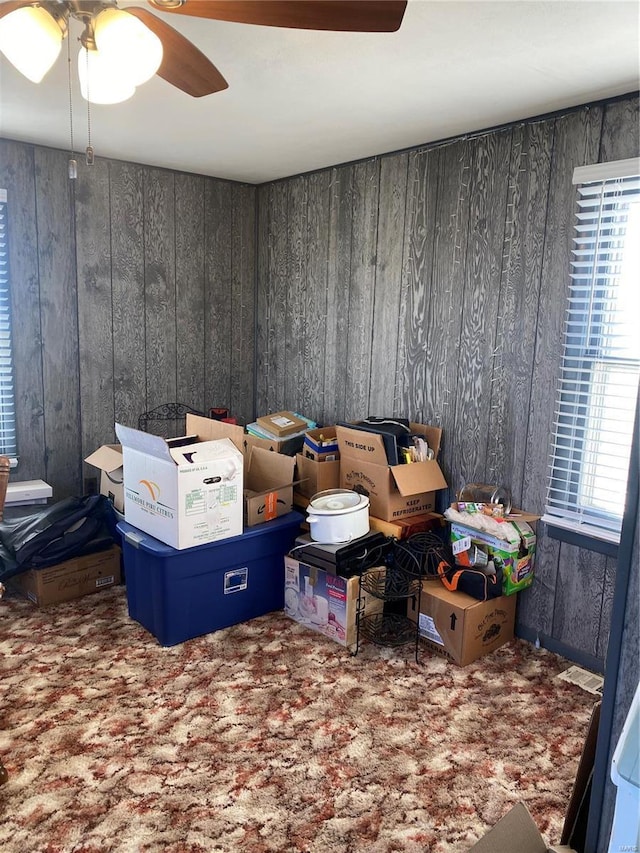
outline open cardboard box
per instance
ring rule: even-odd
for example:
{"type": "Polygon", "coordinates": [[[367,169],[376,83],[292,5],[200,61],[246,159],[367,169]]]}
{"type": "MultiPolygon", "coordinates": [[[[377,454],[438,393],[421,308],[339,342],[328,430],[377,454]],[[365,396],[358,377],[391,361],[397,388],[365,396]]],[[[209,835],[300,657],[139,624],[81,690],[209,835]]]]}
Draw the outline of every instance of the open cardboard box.
{"type": "Polygon", "coordinates": [[[320,491],[339,488],[340,482],[340,460],[330,461],[319,461],[306,457],[302,454],[297,454],[296,458],[297,472],[297,479],[300,481],[295,490],[305,497],[311,498],[320,491]]]}
{"type": "Polygon", "coordinates": [[[271,440],[252,435],[246,432],[243,426],[224,422],[187,413],[185,429],[188,435],[194,433],[212,440],[226,438],[230,439],[245,457],[245,462],[248,462],[253,447],[259,447],[265,450],[293,456],[302,447],[303,437],[286,438],[278,440],[271,440]]]}
{"type": "Polygon", "coordinates": [[[253,526],[271,520],[292,511],[293,497],[295,458],[269,451],[259,447],[252,447],[248,463],[245,467],[245,483],[244,487],[245,507],[245,519],[247,526],[253,526]]]}
{"type": "Polygon", "coordinates": [[[341,426],[336,427],[340,456],[340,487],[357,491],[369,497],[370,503],[370,514],[385,521],[391,521],[409,516],[433,511],[435,507],[435,492],[448,486],[436,459],[439,451],[442,432],[439,428],[411,422],[410,427],[413,434],[424,436],[434,455],[434,459],[409,464],[389,465],[383,439],[380,434],[341,426]]]}
{"type": "Polygon", "coordinates": [[[123,455],[121,445],[103,445],[84,460],[88,464],[97,468],[101,471],[100,486],[100,493],[110,499],[116,510],[122,513],[124,509],[123,455]]]}

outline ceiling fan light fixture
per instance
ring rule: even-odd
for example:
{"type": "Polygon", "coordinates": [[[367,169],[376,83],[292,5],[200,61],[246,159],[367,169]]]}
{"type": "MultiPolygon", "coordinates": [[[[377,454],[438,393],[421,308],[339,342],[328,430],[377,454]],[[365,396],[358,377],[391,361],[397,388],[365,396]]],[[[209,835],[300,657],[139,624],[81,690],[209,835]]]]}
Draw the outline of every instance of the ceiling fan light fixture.
{"type": "Polygon", "coordinates": [[[160,39],[137,18],[124,11],[114,8],[107,8],[98,14],[94,22],[95,41],[99,52],[117,65],[135,87],[149,80],[157,71],[162,61],[163,49],[160,39]]]}
{"type": "Polygon", "coordinates": [[[78,56],[78,71],[81,93],[84,99],[95,104],[113,104],[120,103],[132,97],[135,92],[135,87],[120,67],[108,55],[104,55],[100,52],[83,46],[80,50],[78,56]]]}
{"type": "Polygon", "coordinates": [[[54,64],[60,52],[63,38],[63,32],[53,16],[41,6],[27,6],[17,9],[0,19],[0,49],[18,71],[34,83],[39,83],[54,64]]]}

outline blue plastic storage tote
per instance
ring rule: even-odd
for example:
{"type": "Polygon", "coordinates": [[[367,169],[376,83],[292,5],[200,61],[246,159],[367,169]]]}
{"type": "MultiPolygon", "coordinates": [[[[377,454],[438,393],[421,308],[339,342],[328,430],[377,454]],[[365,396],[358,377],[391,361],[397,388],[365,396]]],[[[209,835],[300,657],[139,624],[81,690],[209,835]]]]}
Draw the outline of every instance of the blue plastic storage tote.
{"type": "Polygon", "coordinates": [[[284,607],[284,557],[294,544],[303,516],[295,511],[272,521],[247,529],[242,535],[187,549],[176,550],[125,522],[119,522],[117,527],[121,534],[129,615],[152,633],[163,646],[170,646],[284,607]]]}

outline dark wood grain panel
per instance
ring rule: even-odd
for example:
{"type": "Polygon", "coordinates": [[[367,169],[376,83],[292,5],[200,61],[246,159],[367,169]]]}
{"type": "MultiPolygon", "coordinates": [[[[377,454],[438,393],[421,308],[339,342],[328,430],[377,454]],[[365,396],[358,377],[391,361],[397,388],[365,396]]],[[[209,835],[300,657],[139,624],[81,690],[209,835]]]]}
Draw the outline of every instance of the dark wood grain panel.
{"type": "Polygon", "coordinates": [[[230,408],[242,423],[250,422],[254,416],[254,369],[255,347],[255,275],[256,256],[255,235],[255,189],[249,186],[237,184],[232,186],[233,231],[232,238],[232,337],[230,343],[232,356],[231,363],[231,385],[230,408]]]}
{"type": "Polygon", "coordinates": [[[604,105],[604,111],[599,161],[604,162],[633,158],[640,155],[640,99],[636,96],[604,105]]]}
{"type": "Polygon", "coordinates": [[[0,139],[0,187],[6,189],[9,215],[8,228],[8,245],[11,297],[12,339],[16,408],[16,429],[19,464],[17,468],[11,471],[11,481],[43,478],[45,473],[44,402],[40,309],[34,152],[33,146],[0,139]]]}
{"type": "Polygon", "coordinates": [[[373,303],[376,257],[380,160],[375,159],[355,164],[353,168],[353,203],[352,226],[351,269],[349,304],[349,321],[347,337],[347,357],[346,420],[358,419],[374,413],[368,411],[371,368],[371,331],[373,320],[373,303]]]}
{"type": "Polygon", "coordinates": [[[327,319],[327,254],[329,234],[330,186],[330,172],[325,171],[309,175],[307,184],[306,293],[304,312],[305,317],[303,371],[298,404],[300,412],[320,422],[324,416],[324,392],[327,319]]]}
{"type": "Polygon", "coordinates": [[[409,155],[405,153],[381,158],[378,227],[375,275],[375,284],[369,400],[368,412],[372,414],[403,415],[406,411],[396,405],[396,390],[403,379],[398,361],[398,331],[402,293],[402,279],[407,179],[409,155]]]}
{"type": "Polygon", "coordinates": [[[231,192],[228,184],[208,178],[205,189],[205,311],[205,398],[207,406],[229,407],[231,395],[231,243],[231,192]]]}
{"type": "Polygon", "coordinates": [[[425,422],[425,412],[429,406],[427,398],[427,369],[426,331],[429,321],[435,227],[435,213],[437,202],[437,180],[438,152],[434,151],[415,151],[409,155],[407,181],[406,208],[406,223],[407,227],[406,250],[401,273],[402,297],[399,313],[397,381],[395,398],[396,402],[396,414],[421,422],[425,422]]]}
{"type": "Polygon", "coordinates": [[[268,412],[257,411],[258,416],[271,412],[283,410],[286,406],[286,397],[285,386],[287,371],[287,342],[291,333],[286,324],[289,290],[289,242],[288,233],[290,220],[288,187],[290,182],[284,181],[275,185],[271,210],[269,234],[270,244],[270,267],[272,279],[271,303],[270,307],[271,321],[270,327],[274,332],[274,338],[270,345],[273,369],[269,373],[268,412]]]}
{"type": "Polygon", "coordinates": [[[257,267],[256,276],[257,289],[256,300],[256,353],[255,357],[256,369],[256,387],[255,414],[265,413],[268,409],[269,388],[274,365],[273,343],[275,336],[272,326],[272,317],[271,310],[273,285],[269,264],[271,252],[270,229],[273,200],[273,185],[265,185],[257,188],[257,235],[256,258],[257,267]]]}
{"type": "Polygon", "coordinates": [[[544,248],[531,385],[530,417],[527,437],[526,460],[523,482],[523,497],[529,510],[541,514],[545,506],[550,444],[553,428],[557,384],[562,353],[562,337],[569,278],[570,251],[572,244],[575,208],[575,188],[572,183],[573,168],[596,160],[598,150],[602,117],[601,107],[579,111],[555,121],[547,213],[545,244],[544,248]]]}
{"type": "Polygon", "coordinates": [[[480,137],[472,143],[473,152],[464,294],[462,302],[462,323],[459,347],[456,411],[453,434],[454,450],[451,472],[451,485],[456,489],[466,482],[485,479],[487,442],[493,414],[491,410],[491,382],[497,345],[497,333],[505,210],[511,140],[511,130],[480,137]]]}
{"type": "MultiPolygon", "coordinates": [[[[82,455],[83,459],[102,444],[111,441],[115,420],[114,403],[113,330],[111,280],[111,252],[109,166],[106,160],[97,159],[92,167],[79,168],[76,184],[75,215],[77,279],[82,455]]],[[[85,472],[95,477],[95,470],[85,466],[85,472]]]]}
{"type": "Polygon", "coordinates": [[[204,386],[205,305],[204,280],[204,185],[205,179],[196,175],[175,174],[175,244],[176,328],[176,401],[199,411],[205,411],[206,404],[204,386]]]}
{"type": "Polygon", "coordinates": [[[349,322],[349,292],[350,288],[353,206],[353,171],[350,165],[331,169],[329,229],[327,265],[327,303],[328,307],[324,380],[324,400],[323,423],[331,424],[346,418],[347,338],[349,322]]]}
{"type": "Polygon", "coordinates": [[[601,609],[598,629],[597,648],[596,656],[603,663],[603,669],[606,661],[608,648],[616,578],[617,566],[617,560],[613,558],[606,558],[604,566],[604,573],[603,592],[601,602],[601,609]]]}
{"type": "Polygon", "coordinates": [[[427,396],[430,414],[429,423],[443,428],[442,446],[440,463],[450,484],[453,462],[457,451],[454,441],[454,431],[458,376],[458,364],[462,318],[461,306],[464,292],[467,234],[469,226],[469,209],[472,150],[468,142],[463,140],[441,147],[437,152],[439,166],[435,216],[430,311],[425,343],[427,350],[427,396]]]}
{"type": "Polygon", "coordinates": [[[519,625],[523,625],[535,631],[541,636],[554,637],[554,602],[558,581],[558,564],[560,556],[560,543],[556,540],[552,539],[544,534],[544,524],[538,523],[537,528],[537,538],[534,571],[534,578],[532,586],[518,594],[517,620],[519,625]]]}
{"type": "MultiPolygon", "coordinates": [[[[143,167],[114,161],[110,165],[110,204],[114,367],[114,399],[115,421],[137,428],[139,414],[147,410],[145,364],[144,233],[143,167]]],[[[116,439],[113,433],[108,444],[116,439]]]]}
{"type": "Polygon", "coordinates": [[[561,543],[554,606],[553,636],[569,647],[597,656],[601,610],[607,558],[600,554],[588,551],[566,543],[561,543]]]}
{"type": "Polygon", "coordinates": [[[552,121],[514,127],[510,162],[496,340],[496,356],[493,366],[490,427],[488,434],[486,473],[487,482],[504,484],[511,489],[515,505],[528,506],[522,487],[525,465],[531,463],[526,457],[526,440],[530,413],[529,408],[538,305],[539,301],[552,144],[554,127],[552,121]]]}
{"type": "MultiPolygon", "coordinates": [[[[161,170],[146,169],[143,178],[145,215],[144,224],[145,246],[145,313],[147,410],[176,401],[176,316],[175,245],[175,174],[161,170]]],[[[156,431],[166,436],[177,435],[183,426],[168,422],[156,431]]]]}
{"type": "Polygon", "coordinates": [[[304,380],[305,334],[306,325],[307,261],[306,249],[307,233],[307,212],[308,176],[301,176],[287,181],[289,215],[287,249],[288,271],[287,296],[284,318],[286,339],[285,350],[286,354],[285,369],[284,408],[290,410],[298,409],[302,390],[301,385],[304,380]]]}
{"type": "Polygon", "coordinates": [[[45,419],[45,447],[46,469],[43,478],[52,484],[56,500],[81,492],[82,451],[80,421],[78,332],[74,226],[74,186],[68,176],[68,155],[51,149],[35,148],[35,168],[42,341],[44,398],[46,402],[45,419]]]}

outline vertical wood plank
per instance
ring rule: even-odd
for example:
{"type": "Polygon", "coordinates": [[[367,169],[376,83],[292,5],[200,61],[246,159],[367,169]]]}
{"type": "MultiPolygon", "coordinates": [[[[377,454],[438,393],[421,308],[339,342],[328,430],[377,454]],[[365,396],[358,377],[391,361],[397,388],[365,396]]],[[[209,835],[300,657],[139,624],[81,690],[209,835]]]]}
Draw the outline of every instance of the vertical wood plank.
{"type": "MultiPolygon", "coordinates": [[[[175,177],[173,173],[158,169],[146,169],[144,175],[144,204],[145,266],[144,270],[145,292],[146,382],[147,409],[152,409],[162,404],[176,402],[177,381],[175,249],[175,177]]],[[[170,437],[181,431],[182,425],[169,421],[154,425],[154,432],[170,437]]]]}
{"type": "Polygon", "coordinates": [[[355,164],[353,168],[353,208],[352,231],[351,272],[347,353],[346,419],[351,420],[359,419],[370,414],[368,410],[371,369],[371,332],[373,320],[373,296],[375,288],[375,274],[377,237],[376,228],[378,212],[379,178],[380,160],[375,159],[355,164]]]}
{"type": "Polygon", "coordinates": [[[554,636],[554,601],[558,575],[558,565],[560,557],[560,542],[544,535],[544,525],[538,523],[535,561],[534,570],[534,580],[532,586],[518,594],[518,603],[517,616],[518,624],[531,628],[543,635],[550,637],[554,636]]]}
{"type": "Polygon", "coordinates": [[[571,184],[574,166],[596,161],[602,118],[601,107],[580,111],[556,120],[550,179],[534,356],[532,372],[529,429],[527,435],[526,458],[528,462],[524,469],[523,488],[528,510],[542,515],[545,502],[550,444],[553,428],[557,383],[562,354],[562,336],[566,305],[575,209],[575,187],[571,184]]]}
{"type": "Polygon", "coordinates": [[[231,361],[231,382],[230,401],[231,409],[242,423],[252,422],[254,415],[255,309],[255,270],[256,258],[255,235],[255,188],[235,183],[232,187],[232,209],[233,223],[232,246],[232,290],[231,294],[232,316],[231,361]]]}
{"type": "Polygon", "coordinates": [[[416,151],[409,154],[407,186],[407,239],[402,278],[402,308],[400,316],[399,347],[403,358],[398,367],[398,380],[396,402],[397,414],[419,422],[425,422],[425,411],[430,404],[427,400],[426,377],[427,370],[426,331],[428,324],[432,278],[435,212],[437,200],[437,172],[438,156],[437,151],[416,151]]]}
{"type": "Polygon", "coordinates": [[[176,401],[206,413],[204,387],[205,298],[204,291],[204,178],[198,176],[176,173],[175,178],[175,276],[176,298],[176,401]]]}
{"type": "MultiPolygon", "coordinates": [[[[112,315],[109,168],[108,161],[97,159],[92,167],[79,168],[76,186],[75,220],[78,291],[78,319],[82,453],[83,459],[102,444],[110,442],[114,427],[113,319],[112,315]]],[[[95,470],[85,466],[85,471],[95,477],[95,470]]]]}
{"type": "Polygon", "coordinates": [[[427,362],[427,394],[431,416],[429,422],[443,429],[440,464],[448,482],[452,484],[451,473],[454,460],[458,452],[454,440],[454,431],[458,377],[458,363],[462,318],[461,308],[466,274],[466,248],[469,223],[469,209],[472,149],[469,142],[463,140],[441,147],[438,151],[438,173],[437,200],[435,214],[430,315],[426,334],[427,362]]]}
{"type": "Polygon", "coordinates": [[[479,138],[473,142],[473,156],[465,287],[462,308],[462,324],[459,345],[457,396],[454,430],[455,457],[452,461],[450,485],[457,491],[464,483],[484,478],[487,453],[487,438],[491,423],[491,382],[495,349],[499,296],[511,131],[505,131],[479,138]]]}
{"type": "Polygon", "coordinates": [[[607,656],[614,595],[617,565],[617,560],[612,558],[606,558],[604,566],[604,574],[603,591],[597,639],[597,656],[604,666],[607,656]]]}
{"type": "Polygon", "coordinates": [[[45,401],[45,452],[46,464],[45,479],[53,485],[55,501],[81,492],[82,450],[80,434],[79,375],[76,272],[75,257],[73,184],[68,177],[68,155],[51,149],[36,148],[35,155],[39,271],[40,283],[44,397],[45,401]]]}
{"type": "Polygon", "coordinates": [[[556,639],[569,646],[597,657],[598,647],[598,630],[600,623],[601,607],[604,585],[606,557],[562,542],[560,552],[554,609],[553,635],[556,639]]]}
{"type": "Polygon", "coordinates": [[[353,202],[353,167],[343,166],[331,170],[327,287],[327,304],[330,310],[327,320],[326,347],[324,382],[324,406],[322,419],[327,425],[346,418],[347,331],[349,326],[349,296],[350,290],[353,202]]]}
{"type": "Polygon", "coordinates": [[[305,321],[303,347],[302,381],[300,390],[299,409],[304,415],[320,422],[323,417],[327,319],[327,279],[328,273],[327,256],[329,232],[330,171],[323,171],[308,176],[307,192],[306,279],[306,298],[304,310],[305,321]]]}
{"type": "Polygon", "coordinates": [[[401,379],[398,363],[398,327],[401,300],[406,198],[409,155],[405,153],[381,158],[380,165],[380,189],[376,261],[371,363],[371,374],[368,411],[373,414],[402,415],[395,407],[396,389],[401,379]]]}
{"type": "Polygon", "coordinates": [[[272,326],[272,290],[273,282],[270,269],[271,243],[270,227],[273,202],[273,185],[265,185],[257,188],[257,249],[256,340],[256,385],[255,416],[266,413],[268,408],[269,390],[274,369],[273,360],[273,352],[274,330],[272,326]]]}
{"type": "Polygon", "coordinates": [[[274,337],[270,345],[273,369],[270,373],[269,382],[268,411],[257,412],[257,416],[284,409],[286,397],[285,387],[287,368],[287,341],[290,331],[287,327],[287,317],[289,290],[289,256],[288,241],[289,218],[288,181],[281,181],[274,186],[273,201],[271,209],[269,234],[270,238],[270,266],[272,278],[272,300],[270,308],[272,320],[271,327],[274,337]]]}
{"type": "Polygon", "coordinates": [[[525,465],[532,464],[525,454],[534,349],[539,298],[553,133],[553,120],[514,127],[508,183],[509,189],[506,217],[496,339],[496,357],[493,364],[490,429],[488,435],[486,482],[503,484],[510,488],[515,505],[522,507],[527,501],[522,487],[525,465]]]}
{"type": "Polygon", "coordinates": [[[229,184],[209,178],[205,190],[205,356],[205,396],[206,406],[230,407],[231,394],[231,311],[230,298],[231,276],[231,217],[228,212],[231,202],[229,184]]]}
{"type": "Polygon", "coordinates": [[[304,336],[306,319],[305,315],[307,287],[306,252],[307,226],[307,195],[309,178],[305,175],[288,180],[288,268],[287,297],[285,315],[286,350],[284,408],[288,410],[297,410],[300,406],[302,392],[301,385],[304,380],[304,336]]]}
{"type": "Polygon", "coordinates": [[[46,470],[44,432],[44,401],[38,258],[34,150],[32,146],[0,139],[0,186],[6,189],[9,215],[8,228],[8,243],[11,298],[12,344],[15,389],[18,468],[11,471],[11,481],[17,481],[43,478],[46,470]]]}
{"type": "Polygon", "coordinates": [[[640,156],[640,98],[636,96],[604,105],[604,110],[599,162],[607,162],[640,156]]]}
{"type": "MultiPolygon", "coordinates": [[[[110,164],[110,204],[114,369],[114,408],[116,421],[137,428],[139,415],[147,410],[145,366],[144,234],[143,167],[112,160],[110,164]]],[[[109,441],[115,441],[114,434],[109,441]]]]}

